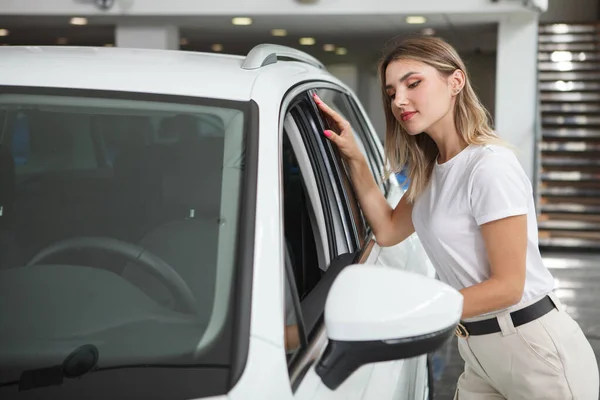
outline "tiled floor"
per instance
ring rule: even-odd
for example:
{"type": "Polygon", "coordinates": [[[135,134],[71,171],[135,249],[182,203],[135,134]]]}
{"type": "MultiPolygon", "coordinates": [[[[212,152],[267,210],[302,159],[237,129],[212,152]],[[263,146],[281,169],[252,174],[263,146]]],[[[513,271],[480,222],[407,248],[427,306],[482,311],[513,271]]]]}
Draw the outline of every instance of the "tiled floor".
{"type": "MultiPolygon", "coordinates": [[[[568,313],[578,321],[593,347],[600,365],[600,309],[597,305],[600,300],[600,255],[544,253],[546,265],[550,269],[556,280],[556,293],[564,304],[568,313]]],[[[457,350],[456,338],[452,338],[435,356],[445,360],[442,373],[438,376],[439,380],[436,382],[435,395],[435,400],[452,400],[457,379],[462,372],[464,364],[457,350]]]]}

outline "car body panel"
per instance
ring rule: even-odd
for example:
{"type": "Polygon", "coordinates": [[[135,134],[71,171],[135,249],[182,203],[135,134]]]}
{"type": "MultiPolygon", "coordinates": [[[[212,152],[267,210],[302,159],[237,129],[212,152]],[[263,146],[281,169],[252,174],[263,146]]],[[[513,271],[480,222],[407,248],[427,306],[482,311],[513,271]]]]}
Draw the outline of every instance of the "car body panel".
{"type": "MultiPolygon", "coordinates": [[[[255,219],[251,312],[249,345],[245,368],[240,378],[227,395],[205,398],[209,400],[275,399],[328,400],[338,399],[361,400],[397,399],[422,400],[427,382],[424,357],[365,365],[357,370],[336,390],[327,389],[316,372],[314,363],[307,371],[296,390],[292,390],[284,346],[284,267],[281,195],[282,185],[280,170],[282,123],[291,92],[300,85],[319,87],[319,82],[325,82],[347,93],[357,104],[367,123],[371,134],[375,132],[362,106],[350,88],[324,70],[299,62],[278,63],[253,70],[242,70],[243,57],[188,52],[100,48],[48,47],[0,47],[0,85],[67,88],[161,94],[247,101],[254,101],[258,106],[258,155],[255,219]],[[227,79],[214,79],[225,75],[227,79]]],[[[433,269],[417,237],[413,235],[407,240],[395,246],[383,248],[375,244],[366,263],[402,269],[433,277],[433,269]]],[[[404,193],[393,177],[387,202],[394,207],[404,193]]],[[[375,140],[378,151],[383,153],[382,142],[375,140]]]]}

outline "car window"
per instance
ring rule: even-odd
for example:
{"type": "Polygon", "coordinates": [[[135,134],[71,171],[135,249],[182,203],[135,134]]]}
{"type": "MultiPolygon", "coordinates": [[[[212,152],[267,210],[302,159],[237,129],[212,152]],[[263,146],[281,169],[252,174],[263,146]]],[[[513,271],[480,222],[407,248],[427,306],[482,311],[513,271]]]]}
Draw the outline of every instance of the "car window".
{"type": "MultiPolygon", "coordinates": [[[[374,138],[370,131],[364,118],[361,114],[358,107],[353,100],[343,92],[331,89],[318,89],[316,91],[320,98],[333,109],[349,121],[352,127],[356,141],[361,151],[366,158],[373,176],[382,192],[386,193],[387,189],[384,179],[383,161],[381,155],[373,142],[374,138]]],[[[328,128],[333,129],[329,125],[328,128]]]]}
{"type": "MultiPolygon", "coordinates": [[[[321,339],[323,313],[328,292],[336,277],[343,268],[367,256],[370,251],[366,238],[359,239],[357,232],[367,235],[355,219],[360,212],[348,181],[336,150],[321,133],[323,126],[309,94],[304,93],[289,112],[286,122],[282,146],[283,200],[285,233],[284,248],[286,272],[286,285],[284,292],[286,331],[288,358],[292,382],[298,383],[298,362],[304,362],[302,356],[321,339]],[[313,233],[334,241],[342,237],[345,242],[344,246],[330,247],[331,261],[323,268],[319,261],[306,264],[301,263],[305,251],[320,247],[321,242],[313,233]],[[318,229],[307,229],[309,225],[305,221],[311,222],[311,227],[320,226],[313,222],[316,205],[321,208],[327,233],[323,233],[318,229]],[[337,216],[328,218],[325,214],[334,210],[337,216]],[[327,200],[335,205],[335,210],[328,207],[327,200]],[[294,248],[302,248],[299,258],[294,248]],[[299,236],[309,244],[293,238],[299,236]],[[337,189],[329,193],[327,187],[337,189]],[[310,199],[308,205],[303,199],[310,199]]],[[[313,250],[312,259],[318,259],[313,250]]]]}
{"type": "MultiPolygon", "coordinates": [[[[232,361],[231,287],[236,278],[239,230],[244,183],[243,176],[253,159],[245,156],[251,103],[140,94],[114,95],[106,92],[35,89],[0,93],[0,236],[0,349],[10,349],[10,356],[0,350],[2,375],[0,386],[7,381],[18,383],[23,372],[42,370],[59,364],[83,346],[92,346],[99,356],[95,371],[123,368],[161,368],[198,366],[201,380],[203,365],[229,365],[232,361]]],[[[226,383],[216,392],[213,383],[197,391],[192,397],[210,396],[226,390],[226,383]]]]}

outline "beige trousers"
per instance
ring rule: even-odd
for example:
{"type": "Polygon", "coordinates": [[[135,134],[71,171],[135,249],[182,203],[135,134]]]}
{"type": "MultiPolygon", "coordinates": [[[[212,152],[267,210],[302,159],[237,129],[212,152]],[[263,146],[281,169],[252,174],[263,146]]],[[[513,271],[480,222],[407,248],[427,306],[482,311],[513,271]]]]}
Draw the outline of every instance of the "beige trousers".
{"type": "Polygon", "coordinates": [[[508,313],[496,315],[502,332],[458,339],[459,352],[465,363],[465,370],[458,380],[455,400],[598,400],[600,387],[598,365],[592,348],[579,326],[565,311],[553,292],[550,296],[558,308],[536,320],[515,328],[508,313]]]}

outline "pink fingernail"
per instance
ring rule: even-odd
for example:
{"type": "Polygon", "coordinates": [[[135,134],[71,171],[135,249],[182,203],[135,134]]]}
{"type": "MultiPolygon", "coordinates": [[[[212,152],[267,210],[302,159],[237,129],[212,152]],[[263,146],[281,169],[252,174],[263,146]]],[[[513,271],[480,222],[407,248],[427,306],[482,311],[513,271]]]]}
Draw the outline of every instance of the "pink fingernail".
{"type": "Polygon", "coordinates": [[[330,137],[332,134],[332,132],[328,130],[325,130],[324,133],[326,137],[330,137]]]}
{"type": "Polygon", "coordinates": [[[315,100],[317,103],[321,103],[322,102],[320,98],[319,98],[317,94],[314,94],[313,96],[315,100]]]}

